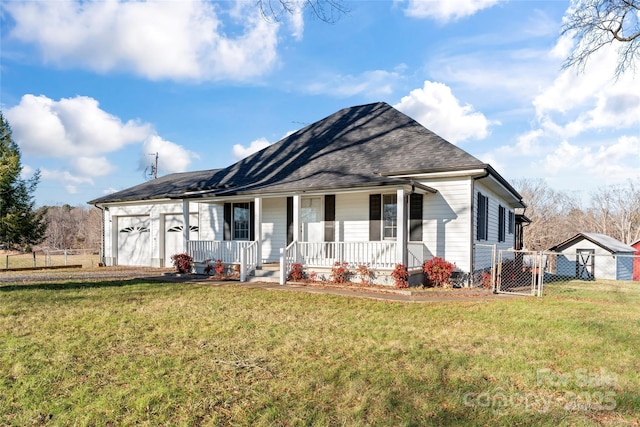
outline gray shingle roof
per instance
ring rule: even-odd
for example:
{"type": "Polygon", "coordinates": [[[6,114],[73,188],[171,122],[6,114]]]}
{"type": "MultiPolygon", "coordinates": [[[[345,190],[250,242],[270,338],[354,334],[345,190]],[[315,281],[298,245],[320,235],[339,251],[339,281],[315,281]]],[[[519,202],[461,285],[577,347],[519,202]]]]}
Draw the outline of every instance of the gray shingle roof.
{"type": "Polygon", "coordinates": [[[235,194],[249,192],[266,192],[297,191],[391,184],[407,181],[381,175],[389,172],[413,170],[428,171],[477,168],[485,165],[479,160],[425,128],[414,120],[385,103],[377,103],[343,109],[305,128],[217,173],[210,184],[226,185],[229,189],[217,191],[218,194],[235,194]]]}
{"type": "Polygon", "coordinates": [[[209,193],[200,195],[225,195],[303,191],[311,189],[331,189],[405,183],[405,180],[387,176],[393,172],[408,171],[433,172],[447,170],[461,170],[487,167],[481,161],[430,131],[414,120],[385,103],[375,103],[343,109],[286,137],[278,142],[228,167],[215,172],[211,171],[193,172],[194,176],[177,174],[164,177],[163,185],[154,186],[153,181],[95,200],[90,203],[103,203],[112,201],[139,200],[176,196],[181,186],[186,191],[210,189],[209,193]]]}
{"type": "Polygon", "coordinates": [[[202,190],[209,179],[220,169],[213,169],[200,171],[179,173],[174,173],[152,180],[143,183],[93,200],[87,203],[94,204],[142,200],[149,200],[169,198],[173,195],[179,195],[186,191],[195,191],[202,190]]]}

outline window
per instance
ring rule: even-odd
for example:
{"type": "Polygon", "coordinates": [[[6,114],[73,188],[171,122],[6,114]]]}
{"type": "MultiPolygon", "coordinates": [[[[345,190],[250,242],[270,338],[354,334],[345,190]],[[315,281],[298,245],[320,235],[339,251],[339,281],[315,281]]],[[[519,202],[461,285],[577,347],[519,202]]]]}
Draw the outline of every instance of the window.
{"type": "Polygon", "coordinates": [[[383,207],[383,239],[395,239],[397,236],[397,194],[385,194],[382,199],[383,207]]]}
{"type": "Polygon", "coordinates": [[[512,211],[509,212],[508,223],[508,230],[509,234],[514,234],[515,228],[515,213],[512,211]]]}
{"type": "Polygon", "coordinates": [[[488,240],[488,212],[489,202],[488,198],[480,193],[478,193],[477,202],[477,225],[476,223],[477,231],[477,240],[488,240]]]}
{"type": "Polygon", "coordinates": [[[499,206],[498,211],[498,241],[500,242],[504,242],[505,240],[505,228],[506,210],[503,206],[499,206]]]}
{"type": "Polygon", "coordinates": [[[233,240],[249,240],[250,212],[249,207],[249,203],[233,203],[233,240]]]}

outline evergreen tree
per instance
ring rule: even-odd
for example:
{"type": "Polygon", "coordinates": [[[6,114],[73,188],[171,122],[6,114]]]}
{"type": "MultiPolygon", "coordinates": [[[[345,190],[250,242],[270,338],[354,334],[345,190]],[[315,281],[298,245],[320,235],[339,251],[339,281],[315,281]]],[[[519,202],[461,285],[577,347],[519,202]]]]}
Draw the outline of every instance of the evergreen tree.
{"type": "Polygon", "coordinates": [[[29,246],[41,242],[44,238],[47,227],[45,219],[46,209],[35,210],[33,194],[39,181],[40,174],[37,170],[32,178],[26,180],[21,177],[22,168],[21,161],[21,154],[19,148],[12,138],[12,133],[9,124],[0,111],[0,244],[8,248],[18,248],[25,249],[29,246]]]}

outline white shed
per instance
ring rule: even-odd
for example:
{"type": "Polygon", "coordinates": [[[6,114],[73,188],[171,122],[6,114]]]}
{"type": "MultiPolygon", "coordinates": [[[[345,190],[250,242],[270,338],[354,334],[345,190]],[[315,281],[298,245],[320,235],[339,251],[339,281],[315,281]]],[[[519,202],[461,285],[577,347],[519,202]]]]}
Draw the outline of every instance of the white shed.
{"type": "Polygon", "coordinates": [[[586,232],[582,232],[563,242],[549,249],[558,253],[557,264],[557,275],[567,277],[574,277],[585,280],[607,279],[612,280],[632,280],[633,268],[633,258],[634,248],[604,234],[586,232]]]}

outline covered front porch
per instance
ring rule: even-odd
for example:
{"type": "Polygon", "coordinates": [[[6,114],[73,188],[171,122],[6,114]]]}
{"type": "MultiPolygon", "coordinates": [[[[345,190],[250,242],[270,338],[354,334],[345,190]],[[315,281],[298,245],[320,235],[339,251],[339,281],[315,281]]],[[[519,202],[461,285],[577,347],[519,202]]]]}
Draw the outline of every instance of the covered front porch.
{"type": "MultiPolygon", "coordinates": [[[[342,242],[312,242],[294,241],[285,248],[281,248],[278,262],[279,282],[284,285],[294,264],[301,264],[305,270],[329,270],[337,264],[345,264],[349,269],[354,270],[361,266],[366,266],[370,271],[382,272],[387,274],[394,269],[397,264],[405,264],[409,270],[420,269],[424,261],[428,256],[427,246],[422,242],[410,242],[402,249],[396,241],[342,242]],[[402,253],[402,258],[398,258],[398,253],[402,253]]],[[[240,281],[245,281],[258,270],[262,268],[263,264],[259,259],[258,241],[188,241],[187,253],[198,263],[214,262],[219,260],[226,265],[238,266],[240,273],[240,281]]]]}
{"type": "MultiPolygon", "coordinates": [[[[207,236],[201,232],[199,240],[188,240],[185,249],[196,262],[221,260],[225,265],[237,265],[243,281],[267,264],[272,268],[278,266],[280,282],[284,284],[293,264],[301,264],[305,270],[330,269],[337,263],[345,263],[351,270],[363,266],[374,271],[391,272],[398,263],[417,270],[431,254],[423,239],[423,195],[431,192],[429,188],[404,184],[395,186],[343,191],[330,194],[308,193],[278,196],[255,197],[251,199],[235,197],[210,201],[205,214],[200,215],[200,230],[207,230],[202,221],[210,222],[213,239],[205,240],[207,236]]],[[[188,211],[188,199],[183,210],[188,211]]]]}

